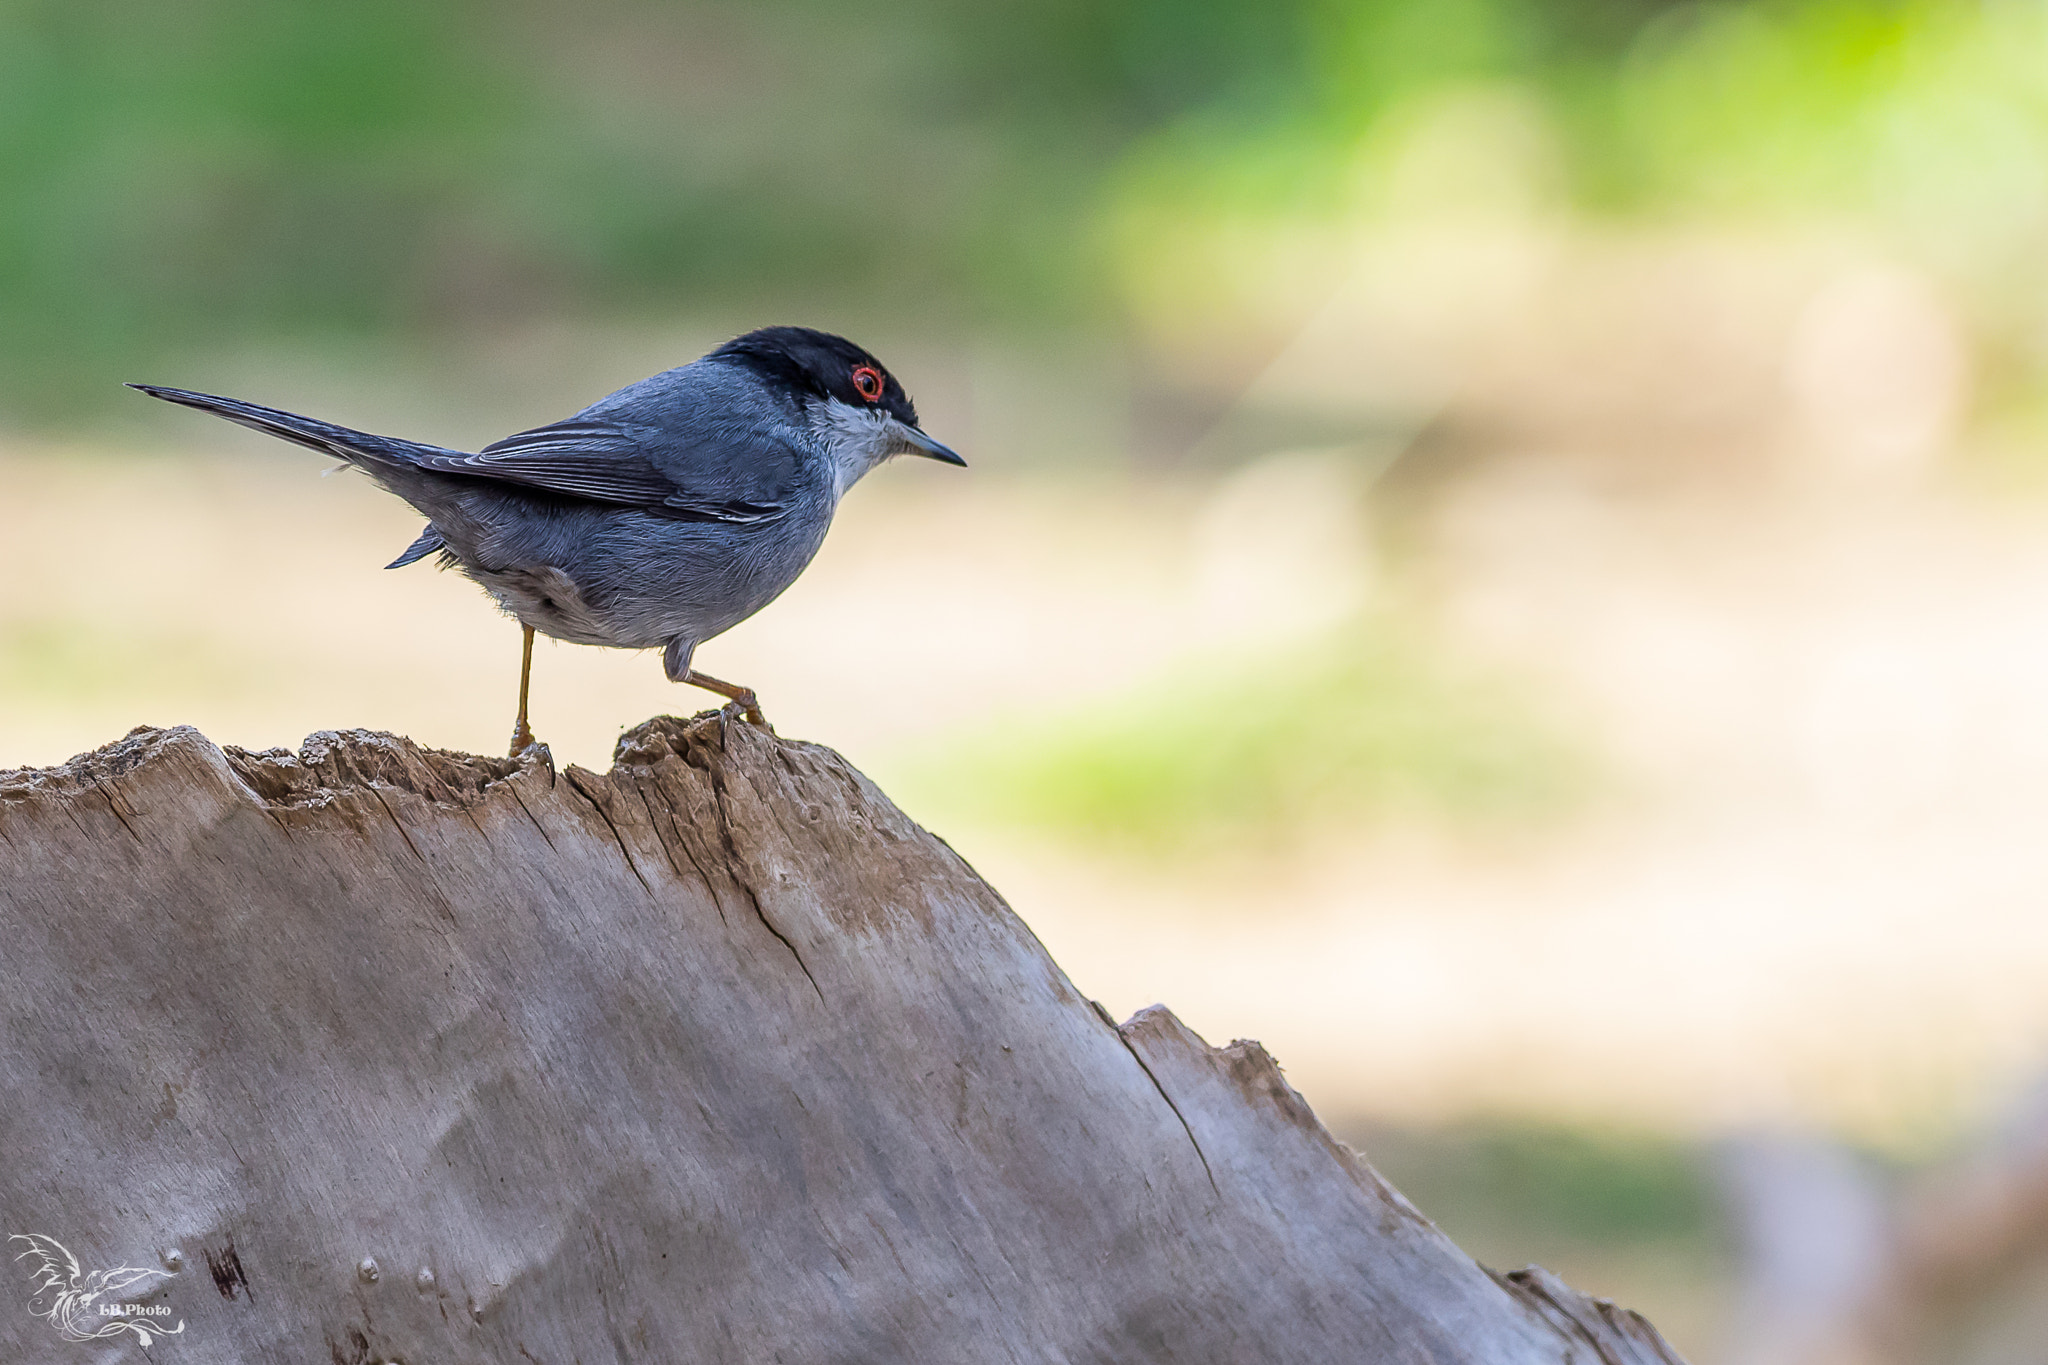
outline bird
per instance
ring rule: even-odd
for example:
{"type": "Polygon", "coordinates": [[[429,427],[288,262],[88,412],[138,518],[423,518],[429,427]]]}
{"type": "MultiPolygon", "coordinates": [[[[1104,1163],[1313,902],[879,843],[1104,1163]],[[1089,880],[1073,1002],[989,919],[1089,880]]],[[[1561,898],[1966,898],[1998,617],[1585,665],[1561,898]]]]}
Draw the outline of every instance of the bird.
{"type": "Polygon", "coordinates": [[[660,649],[667,678],[716,692],[755,725],[768,726],[755,691],[694,669],[696,647],[760,611],[792,584],[818,552],[843,494],[872,468],[905,453],[964,467],[963,457],[924,432],[904,386],[869,351],[835,334],[801,326],[770,326],[747,332],[690,363],[626,386],[562,421],[516,433],[472,453],[367,433],[241,400],[157,385],[128,385],[152,397],[190,407],[341,459],[426,516],[423,532],[386,568],[401,568],[435,555],[482,586],[524,629],[518,711],[510,750],[515,759],[536,743],[527,712],[534,636],[623,649],[660,649]]]}

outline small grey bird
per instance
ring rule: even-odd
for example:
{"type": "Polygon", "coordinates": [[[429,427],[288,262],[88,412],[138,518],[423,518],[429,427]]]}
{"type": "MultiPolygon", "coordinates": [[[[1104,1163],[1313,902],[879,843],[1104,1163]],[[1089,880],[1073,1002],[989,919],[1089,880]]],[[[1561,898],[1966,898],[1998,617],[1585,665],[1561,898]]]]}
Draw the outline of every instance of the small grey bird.
{"type": "Polygon", "coordinates": [[[666,676],[728,697],[756,724],[766,724],[753,691],[692,669],[695,647],[759,611],[793,582],[819,550],[840,499],[870,469],[896,454],[917,454],[962,466],[963,458],[924,433],[902,385],[868,352],[841,337],[796,326],[750,331],[692,363],[627,386],[564,421],[513,435],[474,454],[365,433],[242,401],[153,385],[130,386],[334,456],[362,470],[429,518],[424,531],[388,568],[403,567],[436,552],[481,585],[525,628],[513,756],[535,742],[526,711],[534,631],[581,644],[637,649],[661,647],[666,676]]]}

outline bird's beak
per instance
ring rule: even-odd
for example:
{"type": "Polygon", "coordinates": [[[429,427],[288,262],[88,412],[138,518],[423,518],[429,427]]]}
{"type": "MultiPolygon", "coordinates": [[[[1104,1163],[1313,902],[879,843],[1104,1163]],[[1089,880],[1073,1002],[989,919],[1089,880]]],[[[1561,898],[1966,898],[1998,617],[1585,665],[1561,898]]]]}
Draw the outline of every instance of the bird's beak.
{"type": "Polygon", "coordinates": [[[927,435],[916,427],[897,421],[891,421],[892,434],[902,450],[907,453],[914,453],[947,463],[964,467],[967,463],[958,453],[927,435]]]}

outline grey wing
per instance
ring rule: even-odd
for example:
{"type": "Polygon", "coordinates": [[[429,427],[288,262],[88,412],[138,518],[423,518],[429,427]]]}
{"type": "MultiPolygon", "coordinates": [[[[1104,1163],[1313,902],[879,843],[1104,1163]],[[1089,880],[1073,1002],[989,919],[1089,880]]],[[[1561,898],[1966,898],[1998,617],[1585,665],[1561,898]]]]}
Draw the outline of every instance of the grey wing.
{"type": "Polygon", "coordinates": [[[445,473],[493,479],[568,496],[645,508],[688,519],[747,523],[773,519],[786,512],[797,469],[794,452],[773,441],[739,442],[713,441],[690,451],[676,450],[651,430],[583,417],[506,437],[475,454],[437,452],[417,458],[419,467],[445,473]]]}

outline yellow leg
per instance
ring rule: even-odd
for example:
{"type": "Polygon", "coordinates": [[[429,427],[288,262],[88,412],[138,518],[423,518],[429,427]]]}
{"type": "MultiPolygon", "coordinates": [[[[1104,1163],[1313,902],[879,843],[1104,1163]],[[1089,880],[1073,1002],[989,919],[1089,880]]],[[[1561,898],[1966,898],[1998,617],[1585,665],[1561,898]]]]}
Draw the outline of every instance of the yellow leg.
{"type": "Polygon", "coordinates": [[[523,628],[523,645],[517,718],[511,742],[510,756],[516,758],[536,742],[528,721],[529,683],[535,630],[530,625],[523,628]]]}

